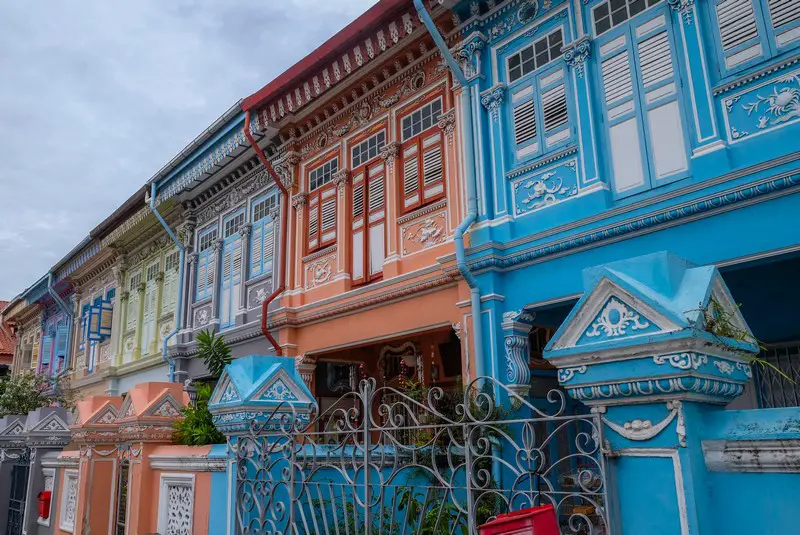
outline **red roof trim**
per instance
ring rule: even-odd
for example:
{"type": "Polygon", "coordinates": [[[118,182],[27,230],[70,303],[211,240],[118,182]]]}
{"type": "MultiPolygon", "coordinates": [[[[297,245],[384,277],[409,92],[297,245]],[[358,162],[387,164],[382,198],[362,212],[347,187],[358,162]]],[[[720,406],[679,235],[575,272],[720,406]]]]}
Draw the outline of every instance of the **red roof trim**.
{"type": "Polygon", "coordinates": [[[291,89],[290,84],[299,81],[319,68],[332,54],[352,40],[367,32],[374,25],[397,9],[409,3],[408,0],[380,0],[379,2],[301,60],[258,91],[243,100],[241,106],[245,113],[259,106],[269,99],[276,96],[287,89],[291,89]]]}

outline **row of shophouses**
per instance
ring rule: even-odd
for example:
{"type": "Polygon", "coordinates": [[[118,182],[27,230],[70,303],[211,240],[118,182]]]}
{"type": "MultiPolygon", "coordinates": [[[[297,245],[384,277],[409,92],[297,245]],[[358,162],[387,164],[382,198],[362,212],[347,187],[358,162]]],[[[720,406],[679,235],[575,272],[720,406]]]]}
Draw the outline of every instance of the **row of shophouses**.
{"type": "MultiPolygon", "coordinates": [[[[800,4],[794,0],[505,0],[439,1],[383,0],[259,91],[233,105],[62,259],[2,310],[2,320],[17,341],[11,370],[68,378],[82,398],[74,415],[54,408],[3,420],[1,473],[0,522],[8,534],[247,534],[237,510],[237,477],[224,445],[196,449],[171,445],[170,423],[187,400],[183,384],[208,376],[197,355],[196,336],[206,330],[223,333],[235,356],[276,355],[272,369],[253,358],[238,359],[213,395],[219,424],[234,435],[259,414],[241,406],[266,400],[301,400],[324,411],[366,378],[388,387],[410,378],[447,390],[487,375],[536,407],[553,387],[568,390],[574,412],[585,404],[619,406],[623,422],[650,394],[598,387],[611,376],[592,376],[592,366],[607,354],[628,355],[644,335],[652,342],[713,300],[761,343],[761,355],[791,378],[800,375],[800,324],[794,311],[800,298],[800,227],[800,4]]],[[[676,382],[657,398],[739,409],[755,422],[797,418],[800,389],[773,369],[703,362],[694,345],[646,372],[676,382]],[[704,378],[711,387],[689,387],[668,373],[704,378]]],[[[765,491],[764,483],[708,479],[712,494],[672,488],[672,497],[655,505],[622,495],[623,533],[739,533],[754,520],[729,510],[725,529],[709,528],[706,509],[753,500],[748,484],[765,491]],[[627,519],[625,500],[635,500],[643,518],[668,518],[669,529],[627,519]]],[[[794,492],[771,494],[773,522],[790,524],[794,492]]],[[[700,476],[678,463],[667,480],[699,485],[700,476]]],[[[681,413],[674,423],[696,433],[714,427],[681,413]]],[[[660,445],[657,462],[685,459],[678,445],[660,445]]],[[[663,466],[632,464],[619,481],[663,466]]],[[[627,426],[611,439],[639,445],[627,426]]],[[[796,424],[771,439],[798,440],[796,424]]],[[[646,422],[662,420],[654,400],[646,422]]]]}

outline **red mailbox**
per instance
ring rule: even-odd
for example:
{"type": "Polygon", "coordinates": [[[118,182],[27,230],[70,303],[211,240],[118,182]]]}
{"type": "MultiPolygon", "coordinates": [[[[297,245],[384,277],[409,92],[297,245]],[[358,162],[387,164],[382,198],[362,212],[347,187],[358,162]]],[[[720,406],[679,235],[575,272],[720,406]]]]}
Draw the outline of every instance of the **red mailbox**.
{"type": "Polygon", "coordinates": [[[541,506],[525,509],[500,515],[494,520],[479,527],[479,535],[561,535],[554,507],[551,503],[541,506]]]}
{"type": "Polygon", "coordinates": [[[38,512],[39,518],[45,519],[49,518],[50,512],[51,495],[51,491],[43,491],[38,494],[38,512]]]}

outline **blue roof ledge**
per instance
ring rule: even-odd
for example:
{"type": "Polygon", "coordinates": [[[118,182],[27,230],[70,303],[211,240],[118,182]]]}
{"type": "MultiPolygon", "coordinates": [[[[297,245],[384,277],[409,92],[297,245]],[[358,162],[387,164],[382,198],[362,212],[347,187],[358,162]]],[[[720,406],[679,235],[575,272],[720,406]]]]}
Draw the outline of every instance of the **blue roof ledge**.
{"type": "Polygon", "coordinates": [[[262,355],[251,355],[237,359],[227,366],[212,395],[209,406],[213,421],[220,431],[229,437],[256,432],[285,429],[292,425],[303,429],[316,409],[316,401],[296,368],[294,358],[262,355]]]}
{"type": "Polygon", "coordinates": [[[585,292],[546,347],[544,355],[558,370],[559,382],[570,396],[589,405],[609,405],[677,399],[724,404],[741,394],[752,376],[749,358],[759,352],[754,337],[715,266],[698,266],[665,251],[585,269],[584,274],[585,292]],[[719,336],[706,331],[706,313],[712,302],[723,309],[736,329],[748,334],[745,341],[719,336]]]}

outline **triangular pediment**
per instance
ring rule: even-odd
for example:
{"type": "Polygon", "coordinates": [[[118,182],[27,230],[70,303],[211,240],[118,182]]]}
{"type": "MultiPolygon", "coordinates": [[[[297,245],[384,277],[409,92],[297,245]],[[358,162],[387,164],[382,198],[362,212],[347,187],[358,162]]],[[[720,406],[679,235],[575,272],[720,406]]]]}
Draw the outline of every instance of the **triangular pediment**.
{"type": "Polygon", "coordinates": [[[51,432],[53,433],[68,432],[69,430],[67,423],[62,420],[57,414],[53,413],[45,418],[30,430],[32,432],[51,432]]]}
{"type": "Polygon", "coordinates": [[[241,397],[233,382],[227,374],[225,373],[219,385],[215,389],[210,401],[211,404],[232,403],[241,401],[241,397]]]}
{"type": "Polygon", "coordinates": [[[557,350],[634,338],[675,331],[681,327],[676,317],[657,303],[640,294],[621,281],[614,280],[610,277],[603,277],[590,292],[579,301],[548,345],[548,350],[557,350]]]}
{"type": "Polygon", "coordinates": [[[167,394],[158,400],[147,410],[145,412],[144,416],[175,418],[180,417],[182,413],[181,412],[182,406],[172,395],[167,394]]]}
{"type": "Polygon", "coordinates": [[[135,408],[133,404],[132,399],[129,394],[124,401],[122,406],[119,412],[120,416],[120,419],[129,418],[135,416],[135,408]]]}
{"type": "Polygon", "coordinates": [[[109,404],[104,407],[100,410],[91,418],[85,424],[98,425],[107,425],[112,424],[117,421],[118,414],[117,410],[114,406],[109,404]]]}
{"type": "Polygon", "coordinates": [[[312,401],[292,377],[283,369],[279,369],[277,372],[269,376],[266,382],[256,392],[250,399],[254,401],[284,402],[309,403],[312,401]]]}
{"type": "Polygon", "coordinates": [[[25,427],[22,421],[16,420],[8,425],[0,434],[6,436],[17,436],[22,435],[25,431],[25,427]]]}

